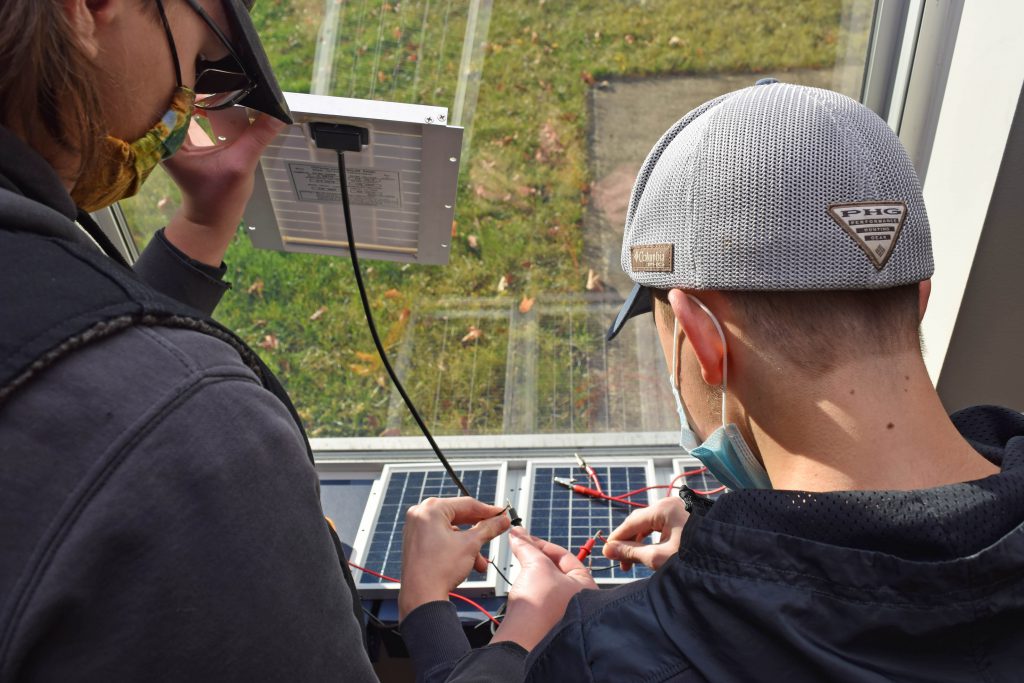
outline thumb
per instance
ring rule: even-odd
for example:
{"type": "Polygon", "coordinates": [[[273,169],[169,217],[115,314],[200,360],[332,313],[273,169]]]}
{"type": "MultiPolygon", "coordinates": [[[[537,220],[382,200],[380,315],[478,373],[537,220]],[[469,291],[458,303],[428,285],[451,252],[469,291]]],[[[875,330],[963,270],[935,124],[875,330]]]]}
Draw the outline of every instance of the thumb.
{"type": "Polygon", "coordinates": [[[525,533],[515,529],[509,536],[510,544],[513,553],[522,567],[544,563],[551,563],[549,558],[529,540],[525,533]]]}
{"type": "Polygon", "coordinates": [[[502,514],[482,520],[474,525],[470,530],[474,535],[476,541],[481,545],[488,542],[506,530],[510,525],[510,521],[507,515],[502,514]]]}
{"type": "Polygon", "coordinates": [[[622,561],[637,562],[641,561],[639,555],[647,545],[630,541],[608,541],[604,546],[602,552],[605,557],[609,559],[622,561]]]}
{"type": "Polygon", "coordinates": [[[605,544],[603,551],[604,556],[613,560],[618,560],[626,565],[630,565],[634,563],[646,564],[653,559],[657,551],[655,547],[649,544],[627,541],[611,541],[605,544]]]}
{"type": "Polygon", "coordinates": [[[266,114],[260,113],[243,133],[238,137],[237,144],[245,147],[247,152],[254,157],[260,156],[268,145],[284,130],[287,125],[273,117],[266,114]]]}

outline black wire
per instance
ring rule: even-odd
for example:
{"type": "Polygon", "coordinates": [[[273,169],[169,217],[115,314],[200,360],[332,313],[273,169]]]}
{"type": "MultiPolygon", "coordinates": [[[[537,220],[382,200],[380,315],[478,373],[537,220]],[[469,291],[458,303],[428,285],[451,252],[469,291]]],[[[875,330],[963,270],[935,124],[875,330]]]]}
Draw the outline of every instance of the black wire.
{"type": "Polygon", "coordinates": [[[370,620],[377,628],[391,632],[398,635],[401,635],[397,624],[389,624],[383,621],[369,610],[363,606],[362,610],[370,620]]]}
{"type": "Polygon", "coordinates": [[[343,211],[349,252],[361,301],[370,332],[379,355],[388,374],[416,422],[451,479],[464,496],[472,497],[451,466],[433,437],[398,378],[390,363],[377,331],[361,274],[352,224],[348,191],[344,152],[338,151],[338,162],[343,211]]]}

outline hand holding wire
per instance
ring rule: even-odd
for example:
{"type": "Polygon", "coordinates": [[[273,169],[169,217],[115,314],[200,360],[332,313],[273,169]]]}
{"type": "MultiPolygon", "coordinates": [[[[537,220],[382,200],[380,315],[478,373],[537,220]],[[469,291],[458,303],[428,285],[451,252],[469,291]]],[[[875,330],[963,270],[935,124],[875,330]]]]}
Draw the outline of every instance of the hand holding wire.
{"type": "Polygon", "coordinates": [[[513,528],[509,534],[511,548],[521,566],[521,570],[509,593],[507,613],[491,642],[512,641],[529,650],[535,646],[562,617],[570,599],[581,590],[598,588],[590,573],[573,553],[553,543],[531,536],[521,528],[513,528]]]}
{"type": "Polygon", "coordinates": [[[401,618],[420,605],[437,600],[445,600],[450,592],[464,580],[474,568],[478,571],[486,571],[488,562],[480,553],[480,548],[509,527],[510,522],[502,507],[487,504],[469,497],[429,498],[407,511],[403,536],[402,559],[402,586],[399,596],[399,612],[401,618]],[[462,531],[458,525],[474,525],[462,531]]]}
{"type": "Polygon", "coordinates": [[[640,563],[656,570],[673,555],[678,551],[682,531],[689,516],[681,499],[676,496],[669,496],[644,509],[635,511],[629,515],[623,523],[611,533],[603,548],[603,555],[607,558],[620,561],[623,572],[630,570],[634,563],[640,563]],[[661,533],[660,540],[656,543],[646,544],[642,542],[645,537],[656,531],[661,533]]]}

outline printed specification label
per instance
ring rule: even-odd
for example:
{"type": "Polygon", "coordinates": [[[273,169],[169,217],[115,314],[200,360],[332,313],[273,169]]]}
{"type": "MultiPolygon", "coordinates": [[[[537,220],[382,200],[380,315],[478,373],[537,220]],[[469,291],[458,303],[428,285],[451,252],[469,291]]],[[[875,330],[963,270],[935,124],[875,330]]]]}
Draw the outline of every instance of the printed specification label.
{"type": "MultiPolygon", "coordinates": [[[[350,204],[355,205],[397,209],[401,209],[400,175],[398,171],[356,168],[348,168],[346,173],[350,204]]],[[[339,203],[341,199],[339,180],[339,172],[337,166],[294,162],[288,162],[288,168],[297,199],[301,201],[323,203],[339,203]]]]}

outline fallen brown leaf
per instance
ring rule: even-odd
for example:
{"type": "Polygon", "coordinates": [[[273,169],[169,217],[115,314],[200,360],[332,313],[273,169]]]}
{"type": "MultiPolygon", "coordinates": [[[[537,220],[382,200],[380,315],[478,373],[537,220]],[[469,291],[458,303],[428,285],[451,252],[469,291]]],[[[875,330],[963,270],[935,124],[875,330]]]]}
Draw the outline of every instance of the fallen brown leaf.
{"type": "Polygon", "coordinates": [[[500,293],[505,292],[509,284],[507,276],[503,275],[499,280],[497,287],[497,291],[500,293]]]}
{"type": "Polygon", "coordinates": [[[255,295],[261,298],[263,297],[264,287],[265,287],[263,279],[256,279],[250,286],[247,290],[248,295],[255,295]]]}
{"type": "Polygon", "coordinates": [[[599,275],[592,269],[589,269],[587,278],[586,287],[587,291],[603,292],[605,288],[603,281],[599,275]]]}
{"type": "Polygon", "coordinates": [[[309,320],[314,321],[319,319],[328,310],[326,306],[321,306],[309,316],[309,320]]]}
{"type": "Polygon", "coordinates": [[[585,84],[589,86],[593,86],[596,82],[594,76],[589,71],[583,70],[581,73],[581,77],[585,84]]]}
{"type": "Polygon", "coordinates": [[[259,344],[260,348],[271,350],[278,350],[280,343],[278,339],[275,335],[271,334],[267,334],[264,338],[259,344]]]}
{"type": "Polygon", "coordinates": [[[532,308],[535,302],[535,297],[524,297],[520,303],[518,309],[521,314],[527,314],[532,308]]]}
{"type": "Polygon", "coordinates": [[[461,344],[466,345],[472,342],[480,340],[485,335],[478,327],[471,325],[470,326],[466,335],[461,338],[461,344]]]}
{"type": "Polygon", "coordinates": [[[383,296],[388,299],[395,299],[401,297],[401,293],[397,288],[393,288],[386,291],[383,296]]]}
{"type": "Polygon", "coordinates": [[[375,362],[380,359],[375,353],[371,353],[356,351],[355,350],[354,354],[357,359],[364,362],[375,362]]]}

